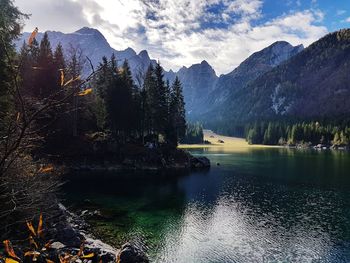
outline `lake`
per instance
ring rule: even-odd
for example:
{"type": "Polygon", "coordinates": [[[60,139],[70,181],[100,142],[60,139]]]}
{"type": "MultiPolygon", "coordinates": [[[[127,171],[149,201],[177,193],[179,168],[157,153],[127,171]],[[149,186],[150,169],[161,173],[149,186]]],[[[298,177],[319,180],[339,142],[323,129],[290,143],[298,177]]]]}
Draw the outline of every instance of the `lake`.
{"type": "Polygon", "coordinates": [[[67,205],[77,208],[93,207],[100,209],[107,216],[98,220],[91,220],[95,232],[107,242],[118,245],[130,239],[142,244],[147,250],[152,262],[176,263],[278,262],[350,262],[350,154],[346,152],[328,151],[297,150],[280,148],[245,148],[234,150],[213,147],[208,149],[191,149],[192,154],[206,156],[212,161],[212,167],[209,171],[187,172],[152,172],[129,172],[94,174],[75,174],[69,177],[71,182],[65,187],[67,205]]]}

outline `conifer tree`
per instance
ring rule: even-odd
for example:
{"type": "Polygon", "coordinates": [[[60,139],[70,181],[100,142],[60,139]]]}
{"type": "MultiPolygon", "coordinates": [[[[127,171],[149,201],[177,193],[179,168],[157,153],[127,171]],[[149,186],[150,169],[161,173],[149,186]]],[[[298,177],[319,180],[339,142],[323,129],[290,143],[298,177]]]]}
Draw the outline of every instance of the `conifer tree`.
{"type": "Polygon", "coordinates": [[[143,106],[145,113],[145,121],[144,127],[148,134],[154,134],[155,132],[155,120],[157,116],[156,107],[156,81],[154,75],[154,69],[151,63],[145,75],[145,78],[143,86],[143,106]]]}
{"type": "Polygon", "coordinates": [[[169,117],[171,124],[170,126],[173,131],[174,135],[172,139],[172,143],[177,145],[178,141],[182,139],[185,135],[186,131],[186,123],[185,110],[185,106],[181,83],[178,77],[176,77],[172,86],[170,100],[169,114],[170,116],[169,117]]]}
{"type": "Polygon", "coordinates": [[[8,112],[12,108],[11,101],[11,91],[13,90],[13,86],[11,83],[11,79],[10,75],[13,69],[10,64],[10,60],[14,59],[15,55],[15,50],[13,45],[13,41],[19,36],[20,32],[20,20],[26,16],[21,13],[14,5],[12,1],[8,0],[2,0],[0,3],[0,27],[1,31],[0,38],[0,121],[0,131],[3,127],[3,123],[8,112]]]}
{"type": "MultiPolygon", "coordinates": [[[[136,113],[133,102],[133,96],[134,85],[131,72],[127,61],[125,60],[122,67],[119,71],[119,80],[117,84],[118,87],[114,88],[116,98],[117,96],[119,101],[118,109],[114,109],[118,112],[118,116],[116,121],[120,123],[120,129],[123,133],[123,136],[129,137],[132,129],[136,127],[135,123],[136,121],[135,119],[136,113]]],[[[125,137],[124,140],[125,142],[125,137]]]]}
{"type": "MultiPolygon", "coordinates": [[[[64,73],[66,67],[66,63],[64,55],[63,48],[61,44],[62,43],[59,43],[56,48],[54,53],[53,60],[54,65],[55,69],[56,72],[59,73],[62,69],[64,73]]],[[[60,77],[60,74],[56,74],[58,75],[56,76],[60,77]]],[[[60,78],[58,78],[59,81],[60,78]]],[[[57,81],[58,83],[60,82],[58,81],[57,81]]]]}
{"type": "MultiPolygon", "coordinates": [[[[80,86],[81,81],[77,79],[81,76],[84,62],[82,58],[82,50],[78,47],[74,47],[72,46],[69,51],[69,58],[67,62],[67,67],[65,77],[69,80],[74,80],[72,89],[75,89],[80,86]]],[[[71,109],[70,120],[73,138],[74,137],[78,136],[79,106],[79,98],[74,95],[70,102],[68,107],[71,109]]],[[[51,83],[55,83],[58,79],[54,77],[51,83]]],[[[54,73],[57,74],[57,72],[54,73]]],[[[53,75],[56,76],[58,75],[53,75]]]]}
{"type": "Polygon", "coordinates": [[[59,43],[56,48],[54,52],[53,59],[53,67],[52,71],[53,77],[53,84],[52,82],[53,88],[53,92],[56,92],[56,96],[62,98],[64,95],[63,91],[61,87],[61,74],[63,74],[63,82],[65,81],[64,77],[66,73],[66,63],[63,50],[61,43],[59,43]]]}
{"type": "Polygon", "coordinates": [[[40,43],[40,49],[38,59],[38,67],[35,69],[38,71],[34,87],[34,94],[39,98],[46,98],[58,91],[57,86],[53,83],[56,83],[58,73],[55,69],[54,65],[53,56],[51,45],[47,32],[46,32],[43,37],[40,43]]]}
{"type": "Polygon", "coordinates": [[[155,90],[153,96],[154,104],[151,106],[154,107],[153,111],[154,117],[153,115],[155,129],[158,134],[162,134],[164,135],[167,129],[168,123],[168,103],[167,105],[168,97],[167,99],[168,92],[164,81],[164,77],[163,70],[160,64],[158,62],[157,64],[154,71],[155,77],[155,90]]]}

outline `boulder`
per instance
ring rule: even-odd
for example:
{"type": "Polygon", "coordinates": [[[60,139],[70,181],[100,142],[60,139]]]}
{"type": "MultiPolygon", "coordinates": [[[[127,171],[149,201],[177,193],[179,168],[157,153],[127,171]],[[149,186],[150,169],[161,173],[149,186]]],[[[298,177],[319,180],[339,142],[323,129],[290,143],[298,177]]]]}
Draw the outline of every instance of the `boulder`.
{"type": "Polygon", "coordinates": [[[148,263],[149,261],[148,257],[146,255],[143,250],[137,247],[137,246],[130,243],[127,243],[122,246],[122,247],[119,254],[118,255],[117,262],[120,263],[148,263]]]}
{"type": "Polygon", "coordinates": [[[190,160],[191,166],[191,168],[196,168],[196,169],[200,168],[204,169],[202,168],[210,168],[211,164],[210,165],[210,160],[206,157],[194,157],[192,156],[190,160]]]}

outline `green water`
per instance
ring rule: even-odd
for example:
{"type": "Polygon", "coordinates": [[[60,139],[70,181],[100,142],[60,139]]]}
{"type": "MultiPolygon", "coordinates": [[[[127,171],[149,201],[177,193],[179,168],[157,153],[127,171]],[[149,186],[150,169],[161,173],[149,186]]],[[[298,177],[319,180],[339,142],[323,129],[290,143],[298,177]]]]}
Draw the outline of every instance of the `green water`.
{"type": "Polygon", "coordinates": [[[129,240],[136,240],[144,245],[153,262],[179,262],[194,263],[211,262],[215,263],[238,262],[350,262],[350,153],[332,151],[324,152],[281,149],[245,149],[239,152],[221,151],[217,149],[191,151],[195,154],[207,156],[214,166],[208,171],[185,173],[140,173],[133,172],[71,175],[69,184],[65,187],[66,203],[74,207],[84,208],[88,207],[101,209],[106,218],[92,221],[94,231],[105,240],[117,245],[129,240]]]}

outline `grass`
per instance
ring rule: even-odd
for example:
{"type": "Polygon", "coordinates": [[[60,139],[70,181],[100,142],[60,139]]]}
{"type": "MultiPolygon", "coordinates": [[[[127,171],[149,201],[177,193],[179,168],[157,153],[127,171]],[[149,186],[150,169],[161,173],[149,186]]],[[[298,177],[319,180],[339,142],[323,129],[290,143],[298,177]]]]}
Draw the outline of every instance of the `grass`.
{"type": "Polygon", "coordinates": [[[204,130],[204,140],[208,141],[212,144],[183,144],[179,145],[179,148],[184,149],[193,149],[210,148],[208,149],[214,148],[220,150],[235,150],[251,148],[277,148],[281,146],[254,145],[252,145],[248,144],[246,140],[242,138],[232,137],[219,135],[209,130],[204,130]],[[220,143],[219,140],[223,141],[223,143],[220,143]]]}

